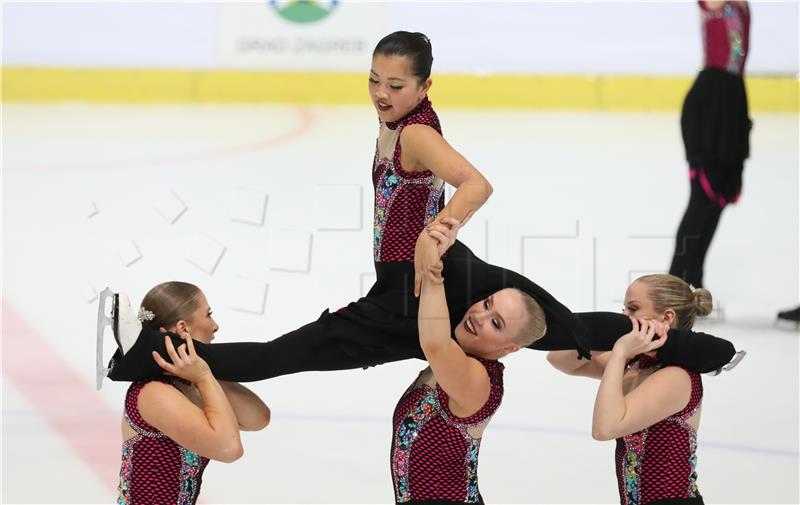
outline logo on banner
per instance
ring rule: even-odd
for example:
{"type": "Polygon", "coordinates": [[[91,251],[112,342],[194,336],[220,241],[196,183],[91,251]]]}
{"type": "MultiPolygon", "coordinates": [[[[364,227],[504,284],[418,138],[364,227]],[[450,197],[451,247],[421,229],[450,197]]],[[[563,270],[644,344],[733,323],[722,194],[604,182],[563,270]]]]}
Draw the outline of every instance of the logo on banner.
{"type": "Polygon", "coordinates": [[[339,4],[339,0],[330,0],[326,1],[312,0],[270,0],[270,4],[282,18],[295,23],[310,23],[318,21],[327,17],[339,4]]]}

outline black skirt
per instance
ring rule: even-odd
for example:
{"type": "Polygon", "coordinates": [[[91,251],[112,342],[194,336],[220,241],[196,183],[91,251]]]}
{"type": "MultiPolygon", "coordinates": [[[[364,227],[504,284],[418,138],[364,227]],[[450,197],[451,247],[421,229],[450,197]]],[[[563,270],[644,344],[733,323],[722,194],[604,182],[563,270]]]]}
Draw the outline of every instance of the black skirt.
{"type": "Polygon", "coordinates": [[[749,157],[749,136],[752,124],[748,114],[748,104],[744,81],[741,77],[720,69],[706,68],[700,72],[684,100],[681,117],[681,127],[687,162],[691,167],[703,171],[715,193],[724,197],[730,201],[735,201],[741,189],[744,160],[749,157]]]}

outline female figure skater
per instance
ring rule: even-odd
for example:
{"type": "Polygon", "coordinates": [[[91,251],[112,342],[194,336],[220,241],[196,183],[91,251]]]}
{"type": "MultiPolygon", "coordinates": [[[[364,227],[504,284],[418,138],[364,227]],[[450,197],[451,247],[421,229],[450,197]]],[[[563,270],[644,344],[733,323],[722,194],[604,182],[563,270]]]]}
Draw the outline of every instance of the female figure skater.
{"type": "Polygon", "coordinates": [[[171,375],[132,383],[126,394],[124,418],[122,422],[123,444],[118,503],[126,505],[164,503],[194,504],[197,500],[204,470],[210,459],[231,462],[241,457],[243,452],[239,430],[260,430],[268,425],[270,412],[266,405],[250,390],[238,384],[217,381],[205,361],[196,354],[193,341],[209,343],[218,329],[205,296],[195,285],[181,282],[165,282],[151,289],[142,301],[140,316],[146,326],[152,329],[165,328],[186,341],[176,349],[168,336],[165,340],[165,347],[171,363],[166,362],[156,352],[149,358],[171,375]]]}
{"type": "Polygon", "coordinates": [[[735,203],[740,197],[744,161],[749,155],[749,133],[751,128],[744,78],[744,67],[749,49],[750,10],[746,1],[706,1],[700,0],[704,53],[704,66],[684,100],[681,118],[681,127],[690,177],[690,199],[678,229],[675,248],[669,273],[682,278],[697,288],[703,286],[704,261],[722,212],[728,203],[735,203]]]}
{"type": "MultiPolygon", "coordinates": [[[[490,295],[507,288],[516,288],[532,298],[544,309],[548,333],[531,347],[543,350],[576,349],[587,358],[592,350],[610,350],[615,340],[632,329],[629,320],[620,314],[603,313],[574,314],[542,288],[518,273],[483,262],[458,240],[440,261],[437,245],[424,227],[442,225],[447,215],[460,222],[486,200],[491,190],[483,177],[442,139],[438,132],[438,121],[425,94],[430,86],[431,48],[425,36],[400,32],[385,37],[375,49],[370,76],[370,94],[379,114],[380,128],[372,174],[375,187],[374,242],[376,281],[366,296],[333,313],[325,310],[319,319],[274,340],[262,343],[196,344],[197,353],[206,360],[217,377],[238,382],[259,380],[304,371],[340,370],[365,367],[411,358],[423,358],[418,335],[418,292],[423,276],[435,282],[444,274],[452,329],[464,323],[471,307],[483,304],[490,295]],[[459,187],[450,202],[442,208],[441,178],[459,187]]],[[[677,330],[661,353],[666,363],[675,360],[700,373],[717,369],[729,362],[735,351],[729,342],[704,334],[677,330]]],[[[138,336],[138,329],[122,340],[136,342],[128,352],[119,351],[113,356],[108,376],[113,380],[136,380],[161,374],[161,369],[151,360],[141,359],[155,349],[166,358],[163,337],[144,327],[138,336]]]]}
{"type": "Polygon", "coordinates": [[[626,293],[624,313],[632,318],[633,330],[617,340],[611,352],[595,354],[590,362],[577,361],[571,352],[558,351],[548,353],[548,361],[556,368],[568,374],[592,377],[601,380],[596,399],[592,424],[592,436],[598,440],[616,439],[616,470],[621,504],[626,505],[654,503],[663,504],[703,504],[697,485],[696,461],[697,433],[699,426],[703,389],[700,375],[683,367],[666,365],[653,353],[668,342],[666,328],[691,328],[697,316],[709,315],[713,302],[709,292],[703,288],[693,289],[684,281],[672,275],[660,274],[640,277],[630,285],[626,293]],[[652,340],[657,333],[661,338],[652,340]]]}
{"type": "MultiPolygon", "coordinates": [[[[479,451],[482,435],[503,397],[503,366],[498,359],[532,343],[543,335],[545,330],[544,312],[533,299],[515,289],[504,289],[494,294],[481,306],[471,308],[463,324],[455,328],[452,339],[447,300],[443,284],[424,277],[422,284],[418,316],[419,342],[430,367],[422,371],[398,402],[393,415],[393,435],[390,460],[396,503],[484,503],[479,489],[477,472],[479,451]]],[[[458,227],[439,235],[441,251],[452,244],[458,227]]]]}

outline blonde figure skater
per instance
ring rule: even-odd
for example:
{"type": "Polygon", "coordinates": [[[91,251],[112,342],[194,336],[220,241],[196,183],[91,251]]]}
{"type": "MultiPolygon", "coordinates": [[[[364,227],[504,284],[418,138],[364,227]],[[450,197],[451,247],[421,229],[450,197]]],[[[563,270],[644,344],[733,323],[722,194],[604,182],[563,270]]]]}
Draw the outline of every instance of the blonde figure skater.
{"type": "Polygon", "coordinates": [[[170,363],[154,352],[152,358],[170,375],[132,383],[126,393],[125,412],[122,422],[123,444],[118,503],[128,505],[167,503],[193,504],[197,501],[205,468],[210,459],[226,462],[234,461],[242,456],[243,450],[239,434],[240,430],[260,430],[268,425],[270,410],[254,393],[239,384],[217,381],[206,362],[195,353],[194,341],[210,343],[218,329],[205,296],[196,286],[182,282],[166,282],[153,287],[143,299],[139,313],[143,324],[154,329],[162,328],[180,336],[186,342],[176,349],[169,337],[163,336],[170,363]]]}
{"type": "Polygon", "coordinates": [[[548,361],[556,368],[568,374],[595,378],[601,381],[597,394],[592,423],[592,436],[598,440],[617,440],[615,463],[621,504],[703,504],[697,482],[697,436],[700,420],[703,386],[700,374],[679,366],[666,365],[657,358],[656,351],[666,344],[669,328],[690,329],[698,316],[708,315],[712,307],[711,294],[705,289],[693,289],[684,281],[672,275],[660,274],[640,277],[629,286],[625,296],[625,314],[631,317],[633,330],[620,338],[610,352],[594,353],[591,361],[578,361],[572,352],[556,351],[548,353],[548,361]]]}

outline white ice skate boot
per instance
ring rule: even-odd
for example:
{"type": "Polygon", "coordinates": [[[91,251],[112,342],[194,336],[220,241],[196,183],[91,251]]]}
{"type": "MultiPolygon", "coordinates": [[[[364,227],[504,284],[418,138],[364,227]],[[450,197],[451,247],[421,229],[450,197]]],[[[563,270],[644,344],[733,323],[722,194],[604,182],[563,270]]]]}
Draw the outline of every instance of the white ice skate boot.
{"type": "Polygon", "coordinates": [[[99,295],[97,326],[96,357],[96,386],[99,391],[102,386],[102,381],[108,374],[113,364],[113,358],[110,367],[105,367],[105,359],[103,355],[103,340],[106,326],[111,328],[120,353],[124,355],[136,342],[142,326],[137,314],[132,310],[128,296],[123,293],[114,293],[107,287],[99,295]]]}
{"type": "Polygon", "coordinates": [[[141,331],[142,325],[137,313],[132,309],[128,295],[124,293],[118,293],[114,295],[114,304],[112,313],[113,317],[113,331],[118,347],[124,356],[133,345],[134,345],[141,331]]]}

